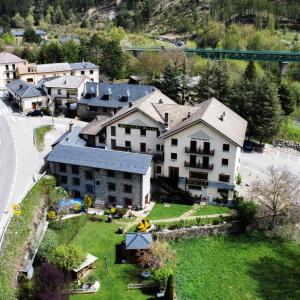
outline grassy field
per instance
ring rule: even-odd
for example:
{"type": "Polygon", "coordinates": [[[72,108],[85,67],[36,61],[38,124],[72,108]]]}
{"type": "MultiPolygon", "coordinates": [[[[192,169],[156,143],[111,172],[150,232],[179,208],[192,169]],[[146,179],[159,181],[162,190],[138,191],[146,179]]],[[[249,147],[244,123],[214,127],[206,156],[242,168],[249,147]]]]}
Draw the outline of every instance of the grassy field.
{"type": "Polygon", "coordinates": [[[148,218],[153,220],[170,218],[174,218],[179,217],[186,212],[194,208],[190,205],[178,204],[164,204],[156,203],[154,207],[148,216],[148,218]]]}
{"type": "Polygon", "coordinates": [[[226,214],[231,212],[231,209],[230,209],[226,207],[211,205],[207,205],[202,207],[201,207],[196,210],[193,215],[196,216],[212,215],[215,214],[226,214]]]}
{"type": "Polygon", "coordinates": [[[298,125],[290,118],[286,118],[283,122],[280,130],[279,137],[280,138],[287,140],[293,141],[300,142],[300,125],[298,125]]]}
{"type": "Polygon", "coordinates": [[[47,133],[48,132],[53,128],[49,125],[44,125],[37,128],[36,128],[34,132],[35,132],[36,146],[39,151],[43,151],[44,147],[44,138],[47,133]]]}
{"type": "Polygon", "coordinates": [[[89,295],[75,295],[70,297],[70,299],[95,299],[99,300],[103,299],[118,300],[128,299],[137,300],[145,300],[152,296],[145,291],[137,290],[128,290],[126,286],[130,283],[138,283],[141,279],[140,275],[141,270],[137,266],[128,264],[115,264],[116,258],[116,246],[124,240],[124,236],[115,233],[119,225],[104,222],[102,223],[88,221],[86,216],[81,216],[76,218],[67,220],[63,222],[61,230],[57,230],[61,243],[69,243],[80,246],[86,251],[98,257],[99,260],[93,273],[98,279],[101,285],[101,289],[98,293],[89,295]],[[108,274],[105,276],[105,266],[104,259],[106,256],[108,263],[108,274]]]}
{"type": "Polygon", "coordinates": [[[252,236],[234,236],[212,237],[190,240],[184,240],[176,242],[172,244],[177,253],[177,265],[175,273],[176,287],[176,291],[179,299],[183,300],[198,299],[221,299],[225,300],[240,299],[300,299],[300,288],[299,284],[300,278],[300,250],[299,245],[272,240],[260,235],[252,236]]]}
{"type": "Polygon", "coordinates": [[[29,236],[32,229],[32,221],[34,217],[34,213],[40,205],[45,193],[44,186],[46,185],[51,189],[55,187],[55,182],[53,178],[49,179],[43,178],[32,189],[23,200],[21,206],[22,213],[20,217],[13,217],[6,232],[0,254],[0,299],[15,299],[15,289],[13,283],[16,277],[21,252],[25,243],[29,236]]]}

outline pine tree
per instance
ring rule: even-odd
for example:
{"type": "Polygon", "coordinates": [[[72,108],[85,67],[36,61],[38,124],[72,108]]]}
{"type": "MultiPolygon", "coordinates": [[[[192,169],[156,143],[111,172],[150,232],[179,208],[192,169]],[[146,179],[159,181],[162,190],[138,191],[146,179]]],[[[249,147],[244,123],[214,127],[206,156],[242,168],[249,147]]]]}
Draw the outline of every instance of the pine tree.
{"type": "Polygon", "coordinates": [[[245,79],[250,80],[250,81],[256,79],[257,77],[256,65],[255,64],[253,61],[249,61],[249,62],[246,68],[244,75],[245,79]]]}
{"type": "Polygon", "coordinates": [[[251,108],[248,114],[248,132],[249,136],[253,137],[259,141],[260,143],[270,141],[274,138],[278,132],[280,127],[281,119],[281,110],[276,87],[266,77],[260,80],[256,80],[251,83],[249,87],[253,92],[252,98],[250,101],[251,108]]]}
{"type": "Polygon", "coordinates": [[[294,111],[295,103],[295,98],[293,94],[286,83],[284,82],[282,82],[279,89],[278,93],[281,106],[284,113],[284,114],[288,116],[289,115],[294,111]]]}
{"type": "Polygon", "coordinates": [[[168,279],[165,292],[164,299],[167,300],[174,300],[174,276],[175,275],[171,274],[168,279]]]}

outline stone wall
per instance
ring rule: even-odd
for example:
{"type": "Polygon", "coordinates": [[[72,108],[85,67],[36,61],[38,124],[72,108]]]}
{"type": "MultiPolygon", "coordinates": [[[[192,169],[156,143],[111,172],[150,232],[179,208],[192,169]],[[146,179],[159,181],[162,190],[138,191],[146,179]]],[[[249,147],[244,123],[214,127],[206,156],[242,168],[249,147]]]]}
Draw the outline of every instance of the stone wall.
{"type": "Polygon", "coordinates": [[[184,228],[172,230],[164,230],[156,233],[157,238],[169,241],[173,240],[194,238],[204,236],[213,236],[232,233],[238,233],[240,229],[239,224],[238,222],[232,222],[230,223],[214,225],[200,226],[196,226],[188,228],[184,228]]]}
{"type": "Polygon", "coordinates": [[[274,140],[273,143],[274,146],[284,148],[289,148],[300,152],[300,143],[294,142],[295,141],[278,140],[274,140]]]}

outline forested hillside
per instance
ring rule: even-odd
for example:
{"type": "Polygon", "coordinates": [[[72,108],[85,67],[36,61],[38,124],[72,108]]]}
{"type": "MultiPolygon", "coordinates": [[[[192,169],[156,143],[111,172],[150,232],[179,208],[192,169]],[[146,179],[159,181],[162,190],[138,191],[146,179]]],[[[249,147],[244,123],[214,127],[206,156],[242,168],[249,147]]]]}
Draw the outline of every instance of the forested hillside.
{"type": "Polygon", "coordinates": [[[300,6],[298,0],[171,0],[70,0],[0,0],[0,11],[1,15],[0,22],[2,26],[16,26],[15,22],[13,18],[17,13],[23,17],[32,16],[36,25],[45,20],[54,24],[64,24],[84,21],[84,24],[89,22],[93,25],[99,22],[108,21],[103,19],[103,11],[108,11],[111,15],[110,21],[115,20],[116,24],[130,31],[138,31],[143,30],[161,32],[176,32],[181,33],[192,32],[195,27],[208,20],[221,21],[227,24],[238,22],[255,24],[258,28],[264,26],[270,13],[274,18],[276,27],[285,26],[293,28],[300,26],[300,6]]]}

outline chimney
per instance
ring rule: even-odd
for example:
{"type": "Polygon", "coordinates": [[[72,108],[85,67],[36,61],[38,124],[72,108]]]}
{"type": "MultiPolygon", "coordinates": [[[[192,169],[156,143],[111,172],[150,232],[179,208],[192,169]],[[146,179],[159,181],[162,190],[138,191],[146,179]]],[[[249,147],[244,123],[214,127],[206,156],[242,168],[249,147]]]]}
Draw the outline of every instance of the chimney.
{"type": "Polygon", "coordinates": [[[65,79],[63,83],[65,86],[67,84],[67,80],[65,79]]]}
{"type": "Polygon", "coordinates": [[[131,90],[127,89],[127,96],[129,100],[131,93],[130,95],[130,91],[131,90]]]}
{"type": "Polygon", "coordinates": [[[225,111],[224,111],[219,118],[220,121],[223,121],[225,116],[225,111]]]}
{"type": "Polygon", "coordinates": [[[188,113],[187,117],[190,118],[191,116],[191,112],[188,112],[188,113]]]}
{"type": "Polygon", "coordinates": [[[165,126],[167,126],[168,128],[169,124],[169,113],[165,113],[165,126]]]}
{"type": "Polygon", "coordinates": [[[96,96],[99,97],[100,96],[100,92],[99,85],[97,82],[96,87],[97,85],[96,90],[96,96]]]}
{"type": "Polygon", "coordinates": [[[111,101],[112,92],[111,88],[108,88],[109,101],[110,99],[111,101]]]}
{"type": "Polygon", "coordinates": [[[22,89],[23,87],[23,85],[21,83],[19,89],[22,89]]]}
{"type": "Polygon", "coordinates": [[[159,104],[163,104],[163,100],[161,98],[159,101],[159,104]]]}
{"type": "Polygon", "coordinates": [[[69,131],[70,133],[73,129],[74,122],[73,124],[72,120],[69,124],[69,131]]]}
{"type": "Polygon", "coordinates": [[[131,108],[133,103],[132,102],[131,100],[129,103],[129,108],[131,108]]]}

